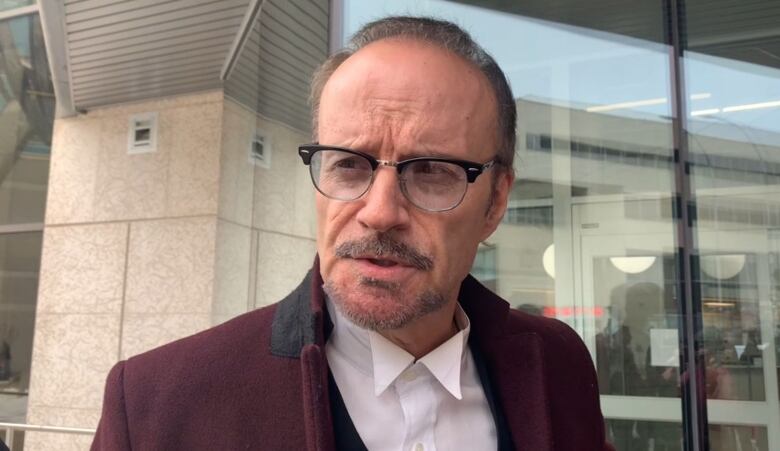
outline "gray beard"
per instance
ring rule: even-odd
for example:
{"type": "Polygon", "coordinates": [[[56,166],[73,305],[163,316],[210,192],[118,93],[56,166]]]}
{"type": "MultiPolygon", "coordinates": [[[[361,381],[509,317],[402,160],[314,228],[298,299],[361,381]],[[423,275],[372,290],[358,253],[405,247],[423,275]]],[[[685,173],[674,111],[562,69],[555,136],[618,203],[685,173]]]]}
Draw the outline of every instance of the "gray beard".
{"type": "Polygon", "coordinates": [[[359,277],[358,284],[386,291],[397,305],[395,309],[388,315],[377,315],[376,313],[359,308],[359,304],[351,302],[347,298],[357,295],[340,288],[328,281],[324,282],[323,289],[328,298],[332,300],[335,306],[344,317],[361,328],[373,331],[392,330],[401,328],[426,315],[437,311],[444,307],[447,303],[446,297],[440,293],[433,290],[427,290],[422,293],[410,303],[397,302],[403,297],[401,284],[363,277],[359,277]]]}

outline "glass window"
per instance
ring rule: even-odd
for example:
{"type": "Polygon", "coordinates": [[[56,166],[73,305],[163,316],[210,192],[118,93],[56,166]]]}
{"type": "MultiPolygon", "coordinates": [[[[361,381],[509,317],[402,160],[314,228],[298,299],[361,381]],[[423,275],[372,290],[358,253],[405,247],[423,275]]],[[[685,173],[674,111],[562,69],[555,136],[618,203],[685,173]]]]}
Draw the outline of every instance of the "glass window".
{"type": "MultiPolygon", "coordinates": [[[[675,245],[671,198],[674,191],[669,47],[656,41],[598,30],[612,25],[607,18],[590,17],[589,29],[560,22],[548,13],[543,21],[537,11],[514,5],[511,13],[450,2],[346,2],[345,6],[345,30],[348,35],[365,22],[390,13],[435,15],[461,24],[495,57],[510,79],[518,110],[516,161],[517,178],[503,223],[480,249],[472,272],[519,310],[558,318],[573,327],[584,339],[597,366],[605,416],[633,426],[629,418],[642,411],[658,424],[680,420],[677,336],[678,322],[675,245]]],[[[651,440],[680,442],[680,428],[642,427],[642,438],[619,450],[647,450],[651,440]]],[[[651,36],[663,36],[662,21],[653,21],[638,9],[632,20],[643,24],[651,36]]],[[[479,6],[499,2],[468,2],[479,6]]]]}
{"type": "MultiPolygon", "coordinates": [[[[688,0],[687,5],[688,46],[684,55],[686,79],[684,90],[707,96],[687,107],[687,143],[692,163],[692,187],[697,210],[695,235],[701,269],[695,274],[701,287],[704,356],[706,363],[706,389],[709,420],[740,416],[755,418],[766,431],[769,449],[780,449],[780,397],[778,393],[780,322],[778,235],[780,228],[780,56],[780,40],[776,32],[780,14],[780,5],[769,4],[758,6],[735,0],[714,3],[701,0],[688,0]]],[[[736,433],[724,427],[718,436],[711,431],[711,443],[716,444],[718,440],[738,440],[736,433]]]]}
{"type": "MultiPolygon", "coordinates": [[[[54,97],[38,15],[27,15],[0,21],[0,422],[25,422],[37,294],[43,222],[48,181],[50,148],[54,109],[54,97]]],[[[33,2],[0,2],[0,9],[33,2]]]]}
{"type": "Polygon", "coordinates": [[[682,451],[683,431],[679,422],[662,422],[627,420],[607,420],[607,437],[618,451],[627,450],[645,450],[682,451]]]}
{"type": "Polygon", "coordinates": [[[15,421],[24,422],[24,408],[30,377],[30,369],[37,294],[42,232],[0,234],[0,407],[0,421],[15,421]]]}
{"type": "Polygon", "coordinates": [[[50,78],[43,37],[38,16],[31,15],[0,21],[0,224],[43,223],[48,177],[50,145],[55,104],[52,84],[50,78]]]}
{"type": "Polygon", "coordinates": [[[502,226],[480,249],[472,272],[519,310],[559,318],[582,335],[596,365],[609,434],[619,450],[682,450],[683,442],[679,333],[683,323],[680,313],[678,242],[675,227],[675,120],[687,122],[697,214],[695,247],[700,255],[694,281],[701,289],[704,354],[710,450],[780,450],[778,395],[778,346],[780,339],[780,95],[777,32],[780,6],[726,0],[715,7],[703,0],[687,0],[689,47],[685,55],[685,88],[678,92],[672,85],[665,13],[662,3],[601,6],[574,1],[557,3],[555,9],[542,2],[460,1],[344,1],[344,38],[369,21],[390,14],[422,14],[449,19],[463,26],[492,54],[509,77],[518,106],[517,178],[502,226]],[[688,117],[676,118],[672,93],[683,92],[688,117]]]}
{"type": "Polygon", "coordinates": [[[0,0],[0,11],[9,10],[21,7],[32,5],[34,2],[34,0],[0,0]]]}
{"type": "MultiPolygon", "coordinates": [[[[618,451],[627,450],[683,451],[683,432],[680,422],[661,422],[622,420],[607,420],[607,436],[618,451]]],[[[711,425],[708,432],[712,445],[709,449],[713,451],[742,451],[768,450],[767,428],[753,425],[724,425],[711,425]]]]}

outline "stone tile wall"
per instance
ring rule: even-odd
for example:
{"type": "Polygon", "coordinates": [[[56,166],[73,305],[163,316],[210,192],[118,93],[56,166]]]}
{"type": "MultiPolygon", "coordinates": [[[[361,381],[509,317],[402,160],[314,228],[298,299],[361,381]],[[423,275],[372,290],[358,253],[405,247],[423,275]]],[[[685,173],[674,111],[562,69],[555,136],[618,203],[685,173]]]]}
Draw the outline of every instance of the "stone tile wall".
{"type": "MultiPolygon", "coordinates": [[[[88,428],[95,428],[100,415],[105,378],[110,368],[117,362],[280,299],[299,283],[311,264],[315,251],[314,191],[306,169],[297,157],[297,144],[309,141],[306,134],[276,122],[260,118],[217,91],[97,110],[55,122],[29,398],[27,423],[88,428]],[[129,155],[126,149],[128,124],[131,114],[158,111],[158,145],[155,153],[129,155]],[[249,142],[257,129],[269,138],[274,150],[270,169],[251,164],[249,142]]],[[[25,450],[88,449],[92,437],[45,433],[27,433],[25,450]]]]}
{"type": "MultiPolygon", "coordinates": [[[[209,327],[213,292],[222,115],[224,100],[220,91],[97,110],[75,117],[55,120],[35,331],[27,423],[94,428],[100,415],[105,376],[117,361],[209,327]],[[127,154],[127,134],[131,114],[158,111],[158,143],[156,153],[127,154]]],[[[92,437],[46,433],[27,433],[25,450],[87,449],[92,437]]]]}

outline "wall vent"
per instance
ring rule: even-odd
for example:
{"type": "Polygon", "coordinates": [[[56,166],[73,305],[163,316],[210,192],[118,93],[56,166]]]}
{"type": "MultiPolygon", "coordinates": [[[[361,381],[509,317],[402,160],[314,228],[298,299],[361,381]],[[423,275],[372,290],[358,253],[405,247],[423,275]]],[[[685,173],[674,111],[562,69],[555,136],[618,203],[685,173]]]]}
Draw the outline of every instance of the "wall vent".
{"type": "Polygon", "coordinates": [[[129,123],[128,140],[128,153],[132,154],[153,152],[156,151],[157,139],[157,120],[158,116],[156,112],[139,114],[131,116],[129,123]]]}
{"type": "Polygon", "coordinates": [[[249,157],[250,163],[263,168],[269,169],[271,164],[272,145],[270,137],[264,133],[257,133],[252,136],[249,148],[249,157]]]}

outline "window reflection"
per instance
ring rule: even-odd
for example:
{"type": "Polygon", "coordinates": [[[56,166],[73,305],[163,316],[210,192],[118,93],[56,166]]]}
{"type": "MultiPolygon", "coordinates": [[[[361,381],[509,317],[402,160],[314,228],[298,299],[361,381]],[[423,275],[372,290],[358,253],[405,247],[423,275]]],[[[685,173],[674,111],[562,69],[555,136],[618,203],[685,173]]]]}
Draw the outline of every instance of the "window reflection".
{"type": "MultiPolygon", "coordinates": [[[[682,426],[678,423],[623,420],[607,420],[607,429],[608,437],[619,451],[683,451],[682,438],[682,426]]],[[[710,451],[769,451],[768,440],[766,428],[758,426],[718,425],[710,425],[709,431],[710,443],[710,451]]]]}
{"type": "Polygon", "coordinates": [[[42,239],[42,232],[30,232],[0,235],[0,394],[26,394],[29,385],[33,332],[38,283],[38,277],[42,239]]]}
{"type": "Polygon", "coordinates": [[[43,222],[48,174],[49,154],[54,113],[54,98],[42,33],[38,16],[34,15],[0,21],[0,138],[0,218],[0,224],[43,222]]]}
{"type": "MultiPolygon", "coordinates": [[[[715,8],[705,2],[693,0],[688,2],[690,47],[684,57],[687,91],[706,91],[710,96],[687,110],[688,147],[691,154],[692,184],[697,210],[695,238],[700,257],[700,270],[694,274],[701,288],[703,353],[707,363],[706,392],[708,399],[755,401],[740,408],[738,414],[758,416],[766,422],[771,450],[780,447],[780,405],[778,391],[778,302],[775,286],[776,257],[773,248],[774,235],[780,227],[780,76],[780,61],[774,56],[778,38],[757,38],[764,32],[775,29],[780,11],[771,7],[746,10],[741,2],[727,1],[715,8]],[[740,19],[727,21],[723,12],[726,8],[740,19]]],[[[739,433],[724,428],[711,430],[711,442],[731,443],[733,449],[751,449],[739,433]]],[[[730,414],[728,405],[710,404],[709,418],[730,414]]]]}
{"type": "MultiPolygon", "coordinates": [[[[39,19],[37,15],[28,15],[0,21],[0,421],[21,423],[25,421],[35,318],[43,222],[48,181],[50,145],[54,112],[54,97],[39,19]]],[[[30,1],[7,1],[0,1],[0,10],[33,3],[30,1]]]]}
{"type": "MultiPolygon", "coordinates": [[[[780,348],[780,231],[776,230],[770,232],[769,261],[770,286],[769,295],[770,302],[768,308],[761,308],[765,311],[768,310],[768,316],[772,319],[768,321],[774,325],[773,333],[775,354],[776,372],[778,380],[780,380],[780,348]]],[[[780,401],[780,394],[777,399],[780,401]]]]}
{"type": "Polygon", "coordinates": [[[34,0],[0,0],[0,11],[3,11],[31,5],[34,3],[34,0]]]}
{"type": "Polygon", "coordinates": [[[760,316],[756,275],[756,260],[754,255],[735,254],[705,255],[701,257],[701,281],[704,329],[704,353],[708,368],[707,379],[707,394],[709,399],[736,399],[761,401],[765,399],[763,369],[762,344],[760,330],[760,316]]]}
{"type": "MultiPolygon", "coordinates": [[[[606,309],[609,313],[605,326],[596,337],[597,368],[601,394],[664,397],[675,397],[679,395],[677,333],[678,327],[675,301],[670,294],[673,286],[664,287],[662,277],[649,283],[647,276],[637,277],[628,276],[626,281],[616,285],[610,290],[608,304],[606,309]]],[[[614,279],[616,270],[609,258],[602,258],[597,264],[599,277],[614,279]]],[[[665,268],[673,274],[674,259],[668,258],[655,262],[664,267],[648,270],[662,276],[665,268]]]]}
{"type": "MultiPolygon", "coordinates": [[[[446,1],[346,1],[345,35],[368,21],[387,14],[426,14],[451,19],[465,26],[506,70],[515,94],[518,110],[517,178],[503,223],[481,251],[474,272],[519,310],[559,318],[582,335],[596,363],[604,412],[617,450],[682,450],[680,385],[679,342],[678,246],[675,233],[674,120],[669,58],[674,52],[665,43],[662,5],[562,2],[556,10],[543,2],[446,1]],[[633,419],[639,412],[655,421],[633,419]]],[[[694,275],[702,294],[702,344],[707,368],[704,377],[710,420],[710,450],[780,450],[780,413],[777,377],[780,336],[780,237],[780,101],[777,66],[775,7],[740,6],[736,0],[722,3],[748,10],[737,20],[707,1],[686,1],[691,29],[691,50],[685,54],[685,96],[688,143],[696,202],[696,242],[701,270],[694,275]],[[752,33],[733,34],[729,27],[740,27],[741,33],[753,30],[749,17],[763,34],[743,47],[733,39],[751,38],[752,33]]]]}

